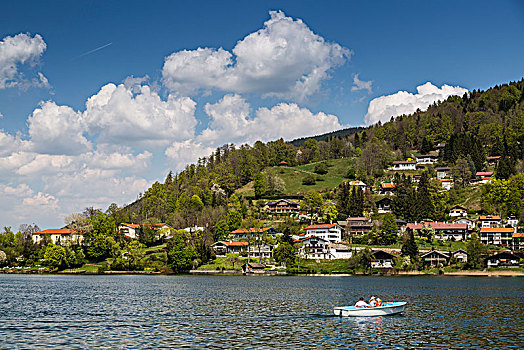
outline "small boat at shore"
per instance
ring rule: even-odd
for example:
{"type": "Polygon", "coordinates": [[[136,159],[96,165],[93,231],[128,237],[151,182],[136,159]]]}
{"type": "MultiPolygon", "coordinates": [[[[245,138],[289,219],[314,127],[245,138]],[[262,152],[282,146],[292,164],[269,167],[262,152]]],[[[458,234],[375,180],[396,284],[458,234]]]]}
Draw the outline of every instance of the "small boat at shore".
{"type": "Polygon", "coordinates": [[[382,316],[398,314],[403,312],[406,302],[385,302],[382,306],[374,307],[364,307],[348,306],[334,307],[334,314],[337,316],[350,316],[354,317],[371,316],[382,316]]]}

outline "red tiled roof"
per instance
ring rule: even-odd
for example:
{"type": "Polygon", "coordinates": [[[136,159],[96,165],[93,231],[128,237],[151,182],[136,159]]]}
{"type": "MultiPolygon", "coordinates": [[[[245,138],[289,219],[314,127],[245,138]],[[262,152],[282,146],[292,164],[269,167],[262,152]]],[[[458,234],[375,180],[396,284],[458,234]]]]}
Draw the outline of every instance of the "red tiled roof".
{"type": "Polygon", "coordinates": [[[314,229],[319,229],[330,228],[336,226],[336,224],[320,224],[318,225],[311,225],[305,228],[305,230],[314,229]]]}
{"type": "Polygon", "coordinates": [[[514,232],[513,234],[513,238],[524,238],[524,232],[514,232]]]}
{"type": "Polygon", "coordinates": [[[416,164],[416,161],[393,161],[393,164],[416,164]]]}
{"type": "Polygon", "coordinates": [[[478,172],[477,171],[476,176],[491,176],[493,175],[493,171],[489,171],[487,172],[478,172]]]}
{"type": "Polygon", "coordinates": [[[501,156],[491,156],[487,157],[488,162],[490,160],[497,160],[501,158],[501,156]]]}
{"type": "Polygon", "coordinates": [[[140,226],[141,225],[137,224],[121,223],[121,225],[123,225],[137,229],[141,228],[140,227],[140,226]]]}
{"type": "Polygon", "coordinates": [[[368,221],[371,219],[368,217],[349,217],[345,220],[348,221],[368,221]]]}
{"type": "MultiPolygon", "coordinates": [[[[434,229],[440,230],[449,229],[461,229],[466,230],[467,228],[467,223],[457,223],[435,222],[429,222],[424,226],[428,226],[434,229]]],[[[423,223],[408,223],[407,226],[408,229],[419,230],[423,228],[423,223]]]]}
{"type": "Polygon", "coordinates": [[[69,229],[47,229],[37,232],[33,233],[34,235],[51,234],[66,234],[75,233],[76,231],[77,230],[69,229]]]}
{"type": "Polygon", "coordinates": [[[248,244],[248,242],[231,242],[223,241],[219,241],[219,242],[224,244],[228,246],[247,246],[248,244]]]}
{"type": "Polygon", "coordinates": [[[381,183],[381,187],[385,189],[388,188],[395,188],[395,183],[381,183]]]}
{"type": "Polygon", "coordinates": [[[486,233],[490,232],[492,233],[496,233],[501,232],[499,233],[506,232],[504,233],[514,232],[514,229],[512,228],[481,228],[481,233],[485,232],[486,233]]]}

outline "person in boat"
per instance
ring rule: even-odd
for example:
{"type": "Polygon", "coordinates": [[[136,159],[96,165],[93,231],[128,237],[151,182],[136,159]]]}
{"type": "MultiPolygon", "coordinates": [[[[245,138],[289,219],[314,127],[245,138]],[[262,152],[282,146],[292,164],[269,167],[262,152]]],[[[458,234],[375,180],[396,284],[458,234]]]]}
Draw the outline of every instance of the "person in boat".
{"type": "Polygon", "coordinates": [[[359,301],[357,301],[356,305],[355,303],[355,307],[367,307],[371,306],[369,304],[365,302],[363,297],[360,297],[359,301]]]}
{"type": "Polygon", "coordinates": [[[383,306],[383,303],[381,299],[380,298],[376,298],[373,296],[372,296],[369,302],[369,305],[372,307],[379,307],[383,306]]]}

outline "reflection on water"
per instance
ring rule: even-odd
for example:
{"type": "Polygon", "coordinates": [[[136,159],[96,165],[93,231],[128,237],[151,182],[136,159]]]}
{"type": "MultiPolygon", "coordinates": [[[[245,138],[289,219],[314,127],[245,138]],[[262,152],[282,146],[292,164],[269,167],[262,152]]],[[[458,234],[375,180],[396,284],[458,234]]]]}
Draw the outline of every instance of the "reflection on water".
{"type": "Polygon", "coordinates": [[[0,275],[0,348],[55,348],[255,348],[259,349],[282,348],[398,349],[411,348],[435,349],[464,348],[518,349],[524,342],[524,297],[524,278],[428,277],[274,277],[214,276],[36,276],[0,275]],[[408,301],[404,315],[380,317],[343,318],[332,315],[333,306],[351,305],[361,296],[378,295],[385,301],[408,301]]]}

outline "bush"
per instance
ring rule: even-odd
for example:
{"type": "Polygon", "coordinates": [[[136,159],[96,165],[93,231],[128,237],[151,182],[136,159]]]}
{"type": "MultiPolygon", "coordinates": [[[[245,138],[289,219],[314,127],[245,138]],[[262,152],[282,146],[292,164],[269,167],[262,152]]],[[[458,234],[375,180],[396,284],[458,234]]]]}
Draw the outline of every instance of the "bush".
{"type": "Polygon", "coordinates": [[[318,174],[323,175],[327,173],[328,171],[326,163],[322,162],[321,163],[317,163],[314,168],[314,172],[318,174]]]}
{"type": "Polygon", "coordinates": [[[302,184],[305,185],[315,185],[316,181],[314,177],[311,175],[307,175],[304,179],[303,177],[302,184]]]}

